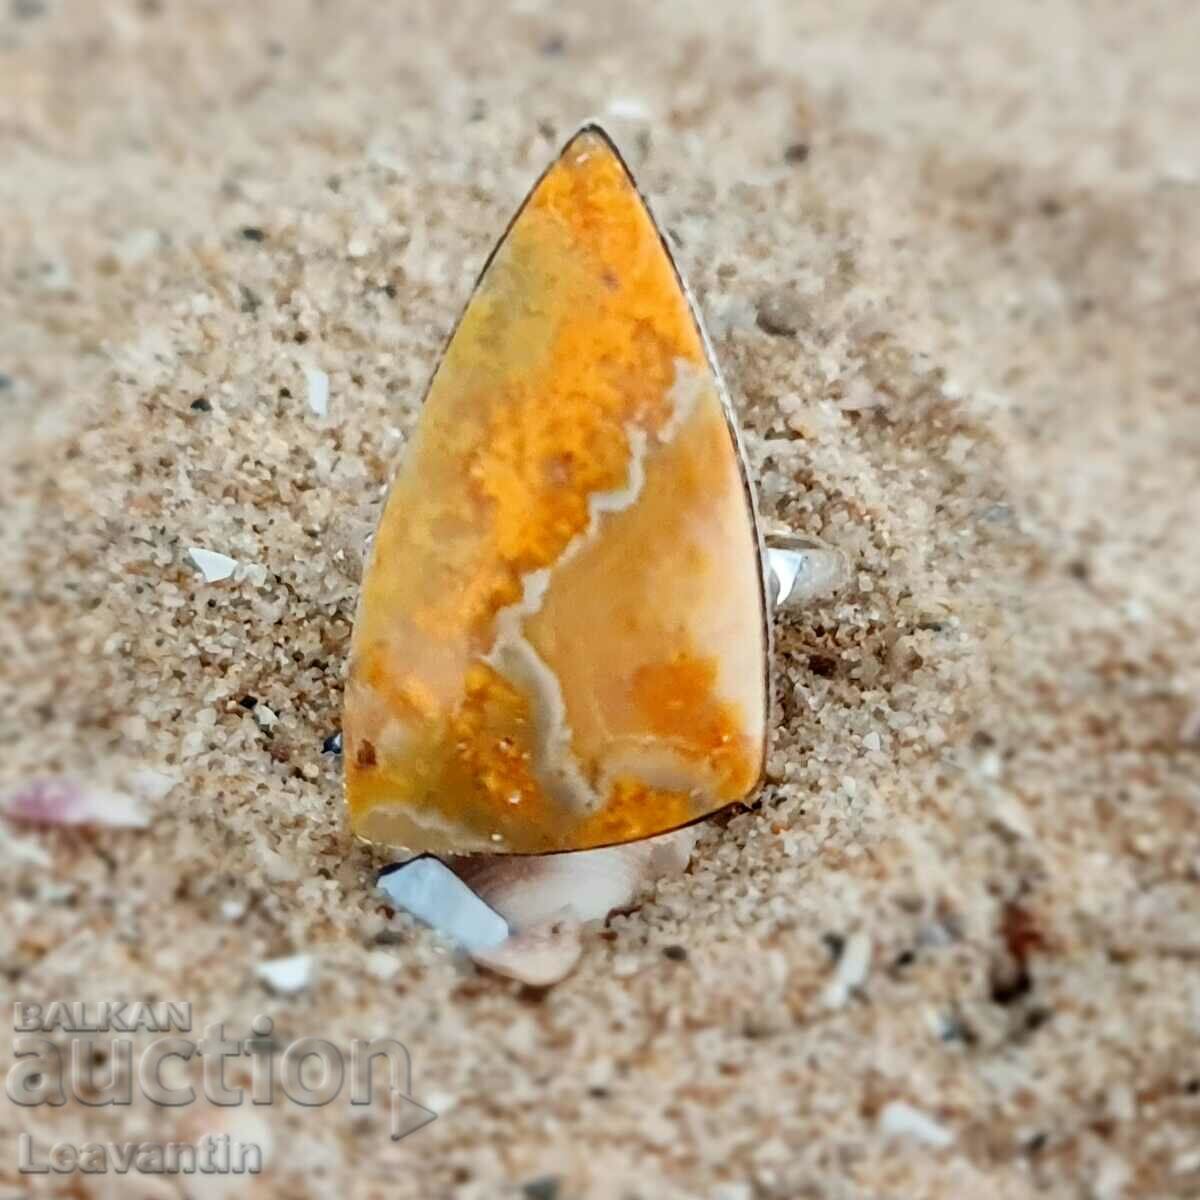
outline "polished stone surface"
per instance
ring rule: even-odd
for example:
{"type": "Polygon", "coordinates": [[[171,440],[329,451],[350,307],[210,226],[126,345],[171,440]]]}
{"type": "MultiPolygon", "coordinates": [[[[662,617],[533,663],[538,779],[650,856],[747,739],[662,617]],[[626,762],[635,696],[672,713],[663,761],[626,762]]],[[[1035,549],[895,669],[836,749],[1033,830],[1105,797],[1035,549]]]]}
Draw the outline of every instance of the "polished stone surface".
{"type": "Polygon", "coordinates": [[[354,831],[370,840],[430,851],[530,852],[578,849],[644,838],[679,826],[753,793],[761,775],[765,737],[765,626],[758,544],[738,453],[695,319],[660,236],[619,157],[598,129],[577,133],[534,189],[486,269],[431,384],[417,431],[387,501],[364,580],[353,641],[344,723],[347,797],[354,831]]]}

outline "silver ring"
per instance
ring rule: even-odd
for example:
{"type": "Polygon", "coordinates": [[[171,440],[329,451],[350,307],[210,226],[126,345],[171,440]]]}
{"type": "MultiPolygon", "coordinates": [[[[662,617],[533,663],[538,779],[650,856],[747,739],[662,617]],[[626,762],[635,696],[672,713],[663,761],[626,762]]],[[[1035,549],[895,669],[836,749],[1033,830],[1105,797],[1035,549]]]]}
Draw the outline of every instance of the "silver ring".
{"type": "Polygon", "coordinates": [[[842,554],[806,536],[763,530],[735,413],[701,316],[648,204],[607,132],[590,122],[573,135],[534,186],[489,257],[431,380],[419,424],[384,509],[366,570],[351,650],[344,723],[347,802],[354,832],[370,841],[436,853],[536,854],[597,848],[666,834],[752,797],[763,783],[771,719],[773,615],[835,591],[848,574],[842,554]]]}

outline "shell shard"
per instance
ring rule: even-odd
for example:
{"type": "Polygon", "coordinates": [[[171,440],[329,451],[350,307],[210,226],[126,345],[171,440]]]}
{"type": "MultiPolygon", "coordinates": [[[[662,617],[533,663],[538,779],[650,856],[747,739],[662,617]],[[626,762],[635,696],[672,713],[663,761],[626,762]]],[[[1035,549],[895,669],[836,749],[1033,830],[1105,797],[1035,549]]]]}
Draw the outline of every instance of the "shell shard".
{"type": "Polygon", "coordinates": [[[432,852],[528,853],[576,850],[636,840],[672,830],[749,796],[759,786],[765,750],[767,638],[760,547],[737,438],[702,330],[660,234],[619,155],[603,132],[589,125],[574,136],[535,186],[489,260],[431,382],[417,430],[386,502],[364,579],[351,650],[344,719],[346,791],[352,827],[367,840],[432,852]]]}

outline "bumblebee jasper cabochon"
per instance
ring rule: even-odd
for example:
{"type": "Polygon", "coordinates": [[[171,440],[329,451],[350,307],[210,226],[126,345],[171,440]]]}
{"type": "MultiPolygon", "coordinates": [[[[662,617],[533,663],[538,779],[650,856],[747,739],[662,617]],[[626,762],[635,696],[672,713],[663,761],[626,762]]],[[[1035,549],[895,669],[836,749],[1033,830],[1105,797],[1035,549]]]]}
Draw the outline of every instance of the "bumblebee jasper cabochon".
{"type": "Polygon", "coordinates": [[[588,125],[573,137],[531,192],[490,259],[433,377],[419,422],[383,512],[364,579],[352,644],[344,715],[346,796],[354,831],[372,841],[432,852],[549,852],[599,847],[667,832],[749,796],[759,784],[765,751],[767,632],[758,533],[737,439],[705,339],[666,247],[623,162],[602,130],[588,125]]]}

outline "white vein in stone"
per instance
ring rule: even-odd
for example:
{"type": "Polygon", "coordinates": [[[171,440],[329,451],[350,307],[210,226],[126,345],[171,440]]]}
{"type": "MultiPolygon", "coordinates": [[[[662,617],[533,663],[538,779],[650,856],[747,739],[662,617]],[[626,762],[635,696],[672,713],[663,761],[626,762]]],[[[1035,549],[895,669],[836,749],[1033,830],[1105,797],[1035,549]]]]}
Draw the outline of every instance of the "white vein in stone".
{"type": "MultiPolygon", "coordinates": [[[[589,783],[576,762],[571,747],[572,735],[560,682],[524,634],[524,620],[541,609],[554,572],[574,558],[598,538],[604,517],[626,510],[638,501],[645,484],[645,461],[649,442],[643,430],[635,428],[628,430],[630,457],[626,481],[621,487],[588,495],[588,525],[568,543],[554,563],[524,575],[522,598],[496,613],[495,636],[492,649],[484,660],[512,682],[526,689],[534,703],[534,728],[541,732],[534,765],[541,782],[553,796],[584,811],[593,811],[603,804],[603,796],[589,783]]],[[[667,394],[673,410],[656,437],[660,444],[669,444],[690,417],[704,389],[707,376],[686,359],[675,358],[675,378],[667,394]]]]}

